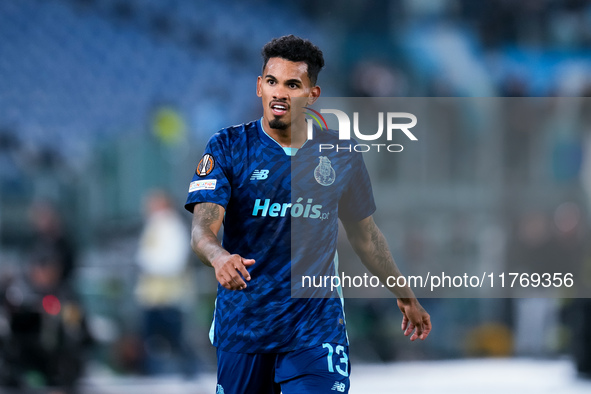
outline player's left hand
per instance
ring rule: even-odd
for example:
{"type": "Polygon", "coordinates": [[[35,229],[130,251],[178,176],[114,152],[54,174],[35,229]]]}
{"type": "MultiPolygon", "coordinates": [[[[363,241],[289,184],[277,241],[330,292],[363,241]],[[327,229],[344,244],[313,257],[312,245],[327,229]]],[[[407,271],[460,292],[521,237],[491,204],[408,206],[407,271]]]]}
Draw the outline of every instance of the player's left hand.
{"type": "Polygon", "coordinates": [[[405,336],[407,336],[413,333],[409,340],[414,341],[418,338],[425,340],[429,334],[432,328],[429,314],[424,309],[420,304],[417,299],[398,299],[397,303],[403,315],[403,318],[401,326],[405,336]]]}

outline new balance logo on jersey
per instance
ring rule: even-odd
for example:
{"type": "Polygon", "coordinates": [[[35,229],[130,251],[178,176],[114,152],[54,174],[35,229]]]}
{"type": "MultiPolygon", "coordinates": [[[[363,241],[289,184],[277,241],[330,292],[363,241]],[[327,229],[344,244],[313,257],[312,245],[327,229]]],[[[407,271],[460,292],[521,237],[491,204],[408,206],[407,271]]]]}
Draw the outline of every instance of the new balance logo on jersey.
{"type": "Polygon", "coordinates": [[[255,170],[252,174],[250,178],[250,180],[263,180],[268,178],[269,170],[265,169],[261,169],[263,170],[255,170]]]}
{"type": "Polygon", "coordinates": [[[341,383],[337,381],[335,381],[335,382],[331,390],[331,391],[344,392],[345,392],[346,387],[345,383],[341,383]]]}

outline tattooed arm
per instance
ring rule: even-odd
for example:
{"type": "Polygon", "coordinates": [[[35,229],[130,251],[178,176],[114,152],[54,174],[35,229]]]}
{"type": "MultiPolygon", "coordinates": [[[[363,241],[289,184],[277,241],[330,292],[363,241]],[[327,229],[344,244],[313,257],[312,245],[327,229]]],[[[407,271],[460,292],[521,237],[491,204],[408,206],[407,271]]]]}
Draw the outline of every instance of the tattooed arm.
{"type": "MultiPolygon", "coordinates": [[[[358,256],[371,273],[379,278],[385,286],[389,276],[397,278],[402,275],[395,263],[384,236],[371,216],[358,222],[343,222],[349,241],[358,256]]],[[[422,307],[409,286],[404,287],[388,287],[398,298],[398,306],[403,314],[402,329],[408,337],[416,329],[410,339],[413,341],[419,338],[423,340],[428,336],[431,329],[430,315],[422,307]]]]}
{"type": "Polygon", "coordinates": [[[222,206],[212,203],[199,203],[194,206],[191,239],[191,247],[203,263],[214,268],[217,280],[225,288],[231,290],[241,290],[247,287],[245,280],[249,281],[251,277],[246,267],[251,266],[256,262],[252,259],[246,259],[236,254],[231,254],[223,248],[217,237],[219,231],[223,220],[225,210],[222,206]]]}

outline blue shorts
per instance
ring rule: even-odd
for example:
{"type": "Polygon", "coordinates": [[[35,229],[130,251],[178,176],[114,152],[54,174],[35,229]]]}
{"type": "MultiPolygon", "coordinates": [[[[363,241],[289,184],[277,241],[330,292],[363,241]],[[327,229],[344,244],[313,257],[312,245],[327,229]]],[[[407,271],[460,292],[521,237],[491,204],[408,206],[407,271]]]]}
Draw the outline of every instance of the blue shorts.
{"type": "Polygon", "coordinates": [[[350,368],[348,346],[328,343],[317,346],[284,353],[234,353],[217,350],[218,365],[216,394],[266,394],[325,393],[329,394],[348,393],[350,384],[349,380],[350,368]]]}

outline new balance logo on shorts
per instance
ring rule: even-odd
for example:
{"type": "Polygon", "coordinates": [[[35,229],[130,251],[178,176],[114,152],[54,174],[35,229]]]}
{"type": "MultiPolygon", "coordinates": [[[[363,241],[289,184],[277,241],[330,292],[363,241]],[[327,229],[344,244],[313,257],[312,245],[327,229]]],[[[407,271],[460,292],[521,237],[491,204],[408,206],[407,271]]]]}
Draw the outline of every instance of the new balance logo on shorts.
{"type": "Polygon", "coordinates": [[[265,169],[261,169],[263,170],[255,170],[252,174],[250,178],[250,180],[263,180],[268,178],[269,170],[265,169]]]}
{"type": "Polygon", "coordinates": [[[339,381],[335,381],[335,382],[331,390],[332,391],[345,392],[346,387],[345,383],[340,383],[339,381]]]}

